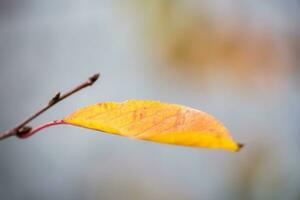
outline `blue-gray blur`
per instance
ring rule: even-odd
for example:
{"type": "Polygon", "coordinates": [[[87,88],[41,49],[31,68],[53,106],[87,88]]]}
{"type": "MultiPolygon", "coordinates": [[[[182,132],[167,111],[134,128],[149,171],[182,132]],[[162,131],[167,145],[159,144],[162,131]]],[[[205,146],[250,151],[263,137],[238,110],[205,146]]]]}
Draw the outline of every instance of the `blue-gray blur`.
{"type": "Polygon", "coordinates": [[[59,119],[78,108],[93,103],[105,101],[122,101],[128,99],[151,99],[188,105],[208,112],[220,119],[230,130],[235,139],[247,145],[239,154],[216,150],[186,148],[127,139],[90,130],[68,126],[50,128],[27,140],[23,141],[13,138],[0,142],[0,200],[54,200],[100,199],[109,200],[155,199],[218,200],[249,199],[296,200],[300,198],[300,147],[299,143],[300,101],[300,46],[299,1],[252,1],[204,1],[180,0],[176,1],[148,0],[82,0],[78,1],[62,0],[0,0],[0,131],[10,128],[44,104],[58,91],[65,91],[95,73],[101,72],[101,79],[92,87],[84,90],[54,107],[31,124],[36,125],[55,119],[59,119]]]}

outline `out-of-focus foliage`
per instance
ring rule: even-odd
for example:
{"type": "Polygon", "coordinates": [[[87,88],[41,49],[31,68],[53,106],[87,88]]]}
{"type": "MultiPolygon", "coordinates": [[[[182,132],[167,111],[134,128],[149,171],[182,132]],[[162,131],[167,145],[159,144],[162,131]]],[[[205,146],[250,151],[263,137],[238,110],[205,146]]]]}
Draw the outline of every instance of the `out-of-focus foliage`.
{"type": "Polygon", "coordinates": [[[242,199],[246,200],[257,199],[281,199],[281,192],[284,191],[284,183],[283,164],[273,158],[276,156],[268,146],[264,146],[262,142],[256,141],[258,142],[252,146],[254,147],[245,156],[239,166],[236,166],[234,170],[235,174],[233,175],[234,183],[232,186],[229,186],[231,192],[228,193],[228,199],[242,199]]]}
{"type": "Polygon", "coordinates": [[[174,68],[188,74],[196,79],[205,81],[208,76],[215,73],[223,73],[230,76],[239,85],[257,89],[257,85],[269,85],[265,88],[270,91],[270,89],[279,86],[282,82],[293,69],[296,61],[298,57],[292,53],[294,46],[300,46],[296,35],[280,30],[274,25],[248,16],[250,11],[248,3],[238,2],[228,10],[217,4],[199,1],[177,1],[167,0],[163,1],[157,0],[152,1],[145,0],[141,1],[137,1],[142,16],[141,20],[147,33],[145,37],[151,42],[154,53],[164,61],[169,68],[174,68]],[[287,36],[284,38],[280,37],[283,35],[287,36]]]}

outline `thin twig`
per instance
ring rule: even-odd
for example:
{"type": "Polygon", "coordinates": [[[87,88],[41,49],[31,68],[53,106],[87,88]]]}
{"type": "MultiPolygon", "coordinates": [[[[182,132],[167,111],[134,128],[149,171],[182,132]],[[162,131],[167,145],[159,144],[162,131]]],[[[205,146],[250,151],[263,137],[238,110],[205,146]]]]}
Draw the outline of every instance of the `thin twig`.
{"type": "Polygon", "coordinates": [[[31,127],[27,126],[26,125],[34,119],[40,115],[59,102],[82,89],[92,85],[98,79],[100,74],[96,74],[92,76],[89,79],[77,86],[71,90],[61,95],[60,92],[55,95],[48,103],[48,104],[26,119],[18,125],[15,127],[4,132],[0,133],[0,140],[13,136],[17,136],[22,137],[22,135],[29,133],[32,129],[31,127]]]}

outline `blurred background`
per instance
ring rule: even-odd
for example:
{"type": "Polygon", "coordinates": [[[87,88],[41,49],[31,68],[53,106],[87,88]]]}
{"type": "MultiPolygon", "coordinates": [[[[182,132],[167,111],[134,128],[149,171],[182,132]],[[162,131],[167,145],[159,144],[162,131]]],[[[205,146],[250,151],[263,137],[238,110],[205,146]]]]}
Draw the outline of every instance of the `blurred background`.
{"type": "Polygon", "coordinates": [[[236,140],[247,144],[239,154],[216,150],[187,148],[132,140],[75,127],[52,127],[27,140],[8,139],[0,143],[0,200],[47,200],[116,199],[129,200],[136,199],[151,200],[155,199],[172,200],[180,199],[191,200],[269,200],[300,200],[300,148],[299,144],[300,100],[300,2],[296,0],[269,1],[249,0],[241,1],[227,0],[223,1],[173,0],[53,0],[49,1],[33,0],[0,0],[0,129],[7,130],[43,105],[58,91],[65,91],[99,71],[102,75],[101,80],[92,87],[82,91],[54,107],[31,124],[35,125],[48,121],[61,118],[79,107],[102,101],[121,101],[129,99],[150,99],[187,105],[206,111],[221,120],[229,129],[236,140]]]}

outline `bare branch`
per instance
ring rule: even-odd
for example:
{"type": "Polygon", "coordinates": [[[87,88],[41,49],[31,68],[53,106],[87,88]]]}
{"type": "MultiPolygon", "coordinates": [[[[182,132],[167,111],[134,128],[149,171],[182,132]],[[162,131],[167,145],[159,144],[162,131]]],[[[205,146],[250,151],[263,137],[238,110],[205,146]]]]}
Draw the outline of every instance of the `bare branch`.
{"type": "Polygon", "coordinates": [[[96,74],[92,76],[87,80],[66,93],[62,94],[60,92],[58,93],[53,97],[51,99],[46,106],[45,106],[29,117],[15,127],[4,132],[0,133],[0,140],[13,136],[17,136],[22,138],[23,135],[26,135],[32,131],[32,128],[26,125],[34,119],[62,100],[87,87],[93,85],[98,79],[100,75],[101,74],[96,74]]]}

